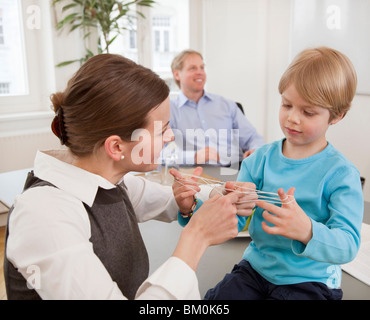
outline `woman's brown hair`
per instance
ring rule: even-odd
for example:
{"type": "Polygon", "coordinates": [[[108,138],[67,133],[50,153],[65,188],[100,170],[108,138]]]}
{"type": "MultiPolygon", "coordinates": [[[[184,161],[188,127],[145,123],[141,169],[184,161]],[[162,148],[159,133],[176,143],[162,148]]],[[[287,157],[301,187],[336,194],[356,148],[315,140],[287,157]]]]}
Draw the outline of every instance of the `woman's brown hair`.
{"type": "Polygon", "coordinates": [[[51,98],[56,116],[52,125],[53,131],[59,138],[71,151],[75,155],[79,157],[91,154],[97,147],[101,146],[108,137],[116,134],[126,141],[130,141],[132,132],[137,129],[146,127],[148,113],[164,101],[169,96],[169,88],[162,79],[152,71],[130,60],[118,55],[108,54],[101,54],[89,59],[70,80],[65,91],[53,94],[51,98]]]}

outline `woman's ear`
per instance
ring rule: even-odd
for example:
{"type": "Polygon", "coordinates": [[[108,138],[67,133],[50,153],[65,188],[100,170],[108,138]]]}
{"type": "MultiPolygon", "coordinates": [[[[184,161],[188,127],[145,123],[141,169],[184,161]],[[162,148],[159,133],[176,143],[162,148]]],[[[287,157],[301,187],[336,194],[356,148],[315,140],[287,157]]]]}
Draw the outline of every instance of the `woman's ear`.
{"type": "Polygon", "coordinates": [[[107,154],[107,155],[115,161],[121,161],[126,156],[125,153],[125,142],[119,137],[120,136],[114,135],[107,138],[104,143],[104,147],[107,154]]]}

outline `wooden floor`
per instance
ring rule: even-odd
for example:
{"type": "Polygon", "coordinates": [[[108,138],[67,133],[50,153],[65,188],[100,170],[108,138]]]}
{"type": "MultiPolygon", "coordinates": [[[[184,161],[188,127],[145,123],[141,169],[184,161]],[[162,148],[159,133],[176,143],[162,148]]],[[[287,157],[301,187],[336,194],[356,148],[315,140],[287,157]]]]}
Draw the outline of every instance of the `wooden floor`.
{"type": "Polygon", "coordinates": [[[0,227],[0,300],[5,300],[7,299],[6,294],[4,277],[3,272],[3,266],[4,254],[5,234],[5,228],[7,227],[0,227]]]}

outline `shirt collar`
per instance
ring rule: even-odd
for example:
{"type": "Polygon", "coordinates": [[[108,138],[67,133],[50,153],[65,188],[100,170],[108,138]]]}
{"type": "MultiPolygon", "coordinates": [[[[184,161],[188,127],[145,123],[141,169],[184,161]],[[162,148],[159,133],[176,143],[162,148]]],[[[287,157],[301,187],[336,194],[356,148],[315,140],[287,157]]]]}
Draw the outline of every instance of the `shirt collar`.
{"type": "MultiPolygon", "coordinates": [[[[193,101],[189,99],[188,99],[182,91],[180,91],[180,92],[177,99],[178,99],[177,107],[180,108],[187,104],[188,101],[193,101]]],[[[204,90],[204,91],[203,95],[199,101],[199,102],[203,99],[212,100],[212,98],[210,94],[204,90]]]]}
{"type": "Polygon", "coordinates": [[[95,199],[99,187],[106,189],[114,189],[116,186],[102,177],[72,165],[73,157],[69,151],[65,150],[56,150],[54,151],[46,151],[44,152],[38,151],[35,160],[34,172],[37,177],[43,180],[50,182],[58,188],[74,196],[91,207],[95,199]]]}
{"type": "Polygon", "coordinates": [[[201,99],[204,99],[202,98],[209,100],[213,100],[212,96],[210,95],[212,94],[210,94],[204,90],[204,93],[201,99]]]}
{"type": "Polygon", "coordinates": [[[181,90],[177,98],[178,103],[177,106],[179,108],[180,108],[185,105],[188,101],[190,101],[184,94],[181,90]]]}

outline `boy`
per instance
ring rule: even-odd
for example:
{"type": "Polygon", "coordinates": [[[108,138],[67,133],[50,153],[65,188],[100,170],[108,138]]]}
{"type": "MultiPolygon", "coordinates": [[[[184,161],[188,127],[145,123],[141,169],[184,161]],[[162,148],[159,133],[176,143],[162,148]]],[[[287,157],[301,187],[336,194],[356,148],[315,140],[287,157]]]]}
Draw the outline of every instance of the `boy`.
{"type": "MultiPolygon", "coordinates": [[[[357,80],[355,71],[349,59],[338,51],[325,47],[304,50],[296,57],[281,78],[279,85],[279,91],[282,96],[279,118],[280,126],[286,138],[261,147],[243,161],[238,180],[251,182],[256,185],[256,189],[268,192],[278,192],[282,205],[280,206],[262,201],[256,201],[256,209],[250,221],[249,230],[252,241],[244,253],[242,261],[214,288],[207,292],[205,299],[332,299],[337,300],[342,298],[340,265],[348,262],[354,259],[360,246],[360,231],[363,214],[363,198],[359,172],[348,160],[327,141],[325,136],[328,128],[341,120],[348,111],[356,89],[357,80]]],[[[246,225],[247,218],[238,216],[240,226],[246,225]]]]}

